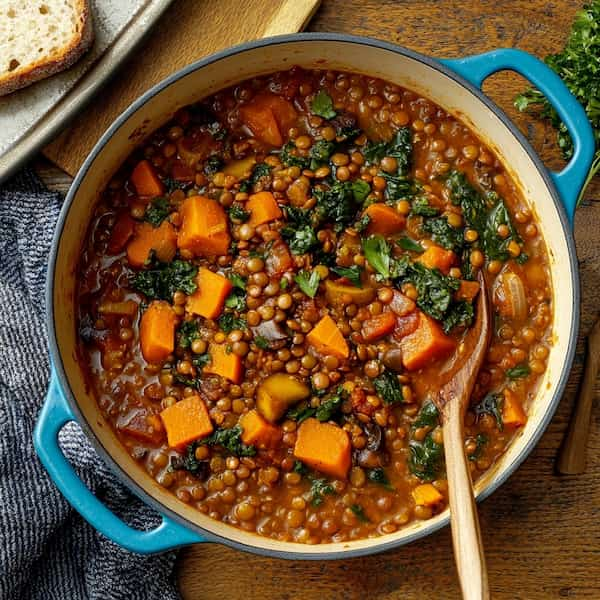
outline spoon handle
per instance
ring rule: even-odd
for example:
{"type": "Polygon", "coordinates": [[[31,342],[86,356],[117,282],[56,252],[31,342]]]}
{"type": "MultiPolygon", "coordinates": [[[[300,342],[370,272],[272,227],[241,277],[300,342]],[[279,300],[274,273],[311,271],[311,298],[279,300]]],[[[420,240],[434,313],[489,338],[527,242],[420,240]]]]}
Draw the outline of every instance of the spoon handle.
{"type": "Polygon", "coordinates": [[[600,365],[600,317],[593,326],[588,336],[584,375],[575,404],[565,439],[561,448],[556,466],[559,473],[566,474],[579,474],[585,472],[586,452],[595,384],[600,365]]]}
{"type": "Polygon", "coordinates": [[[449,485],[449,497],[452,537],[456,564],[461,588],[464,600],[489,600],[489,592],[487,571],[470,473],[464,451],[462,416],[458,402],[448,404],[443,432],[444,436],[444,446],[447,476],[449,485]]]}

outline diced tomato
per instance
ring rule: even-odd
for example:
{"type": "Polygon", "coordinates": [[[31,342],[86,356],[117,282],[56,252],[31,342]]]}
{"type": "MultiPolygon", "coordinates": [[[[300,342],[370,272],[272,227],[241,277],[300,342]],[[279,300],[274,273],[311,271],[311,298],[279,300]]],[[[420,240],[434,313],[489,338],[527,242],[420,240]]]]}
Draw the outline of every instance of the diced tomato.
{"type": "Polygon", "coordinates": [[[151,413],[144,407],[139,407],[124,415],[120,415],[116,423],[117,429],[144,442],[149,442],[154,444],[158,444],[164,439],[164,430],[159,416],[151,413]]]}
{"type": "Polygon", "coordinates": [[[294,263],[291,255],[285,242],[279,241],[273,245],[273,246],[267,254],[266,261],[266,267],[267,273],[271,276],[280,275],[291,269],[294,263]]]}
{"type": "Polygon", "coordinates": [[[412,333],[417,329],[419,322],[419,314],[416,310],[406,315],[398,318],[396,323],[396,327],[394,331],[394,338],[400,339],[412,333]]]}
{"type": "Polygon", "coordinates": [[[130,238],[133,236],[135,228],[135,221],[131,216],[129,211],[124,211],[119,214],[111,232],[111,236],[107,245],[107,253],[113,255],[118,254],[123,251],[130,238]]]}

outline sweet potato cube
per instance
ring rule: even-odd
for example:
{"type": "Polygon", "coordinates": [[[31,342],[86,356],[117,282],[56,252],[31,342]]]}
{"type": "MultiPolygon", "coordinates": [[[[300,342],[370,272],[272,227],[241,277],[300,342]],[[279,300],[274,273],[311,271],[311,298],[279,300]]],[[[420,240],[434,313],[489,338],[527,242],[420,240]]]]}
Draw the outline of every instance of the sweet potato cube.
{"type": "Polygon", "coordinates": [[[402,338],[400,342],[402,351],[402,357],[405,368],[410,371],[419,369],[431,362],[448,356],[455,348],[455,343],[453,339],[445,334],[438,323],[430,317],[420,311],[418,314],[418,323],[416,329],[411,333],[402,338]]]}
{"type": "Polygon", "coordinates": [[[283,145],[283,137],[282,132],[286,132],[295,121],[297,117],[296,111],[291,103],[283,98],[269,92],[257,94],[251,101],[241,107],[239,112],[243,123],[250,129],[255,137],[267,144],[277,147],[283,145]]]}
{"type": "Polygon", "coordinates": [[[510,427],[519,427],[525,425],[527,421],[527,417],[524,410],[521,402],[513,391],[507,388],[504,391],[504,399],[502,409],[502,420],[504,425],[510,427]]]}
{"type": "Polygon", "coordinates": [[[119,415],[116,422],[116,428],[128,435],[147,443],[158,444],[163,440],[165,432],[161,419],[157,414],[150,413],[148,409],[142,406],[134,409],[124,414],[119,415]]]}
{"type": "Polygon", "coordinates": [[[189,312],[210,319],[214,319],[219,316],[222,311],[224,303],[232,288],[232,284],[228,278],[222,275],[215,273],[204,267],[200,267],[197,274],[196,281],[198,286],[195,292],[187,298],[186,308],[189,312]]]}
{"type": "Polygon", "coordinates": [[[294,452],[296,458],[309,466],[323,473],[339,479],[346,479],[351,463],[351,445],[347,432],[340,427],[330,423],[322,423],[312,417],[302,422],[298,429],[294,452]]]}
{"type": "Polygon", "coordinates": [[[208,411],[204,402],[199,395],[191,395],[177,402],[171,406],[163,410],[160,415],[166,431],[168,444],[172,448],[180,450],[193,441],[208,436],[213,430],[213,426],[208,411]]]}
{"type": "Polygon", "coordinates": [[[406,223],[406,217],[397,212],[394,208],[383,203],[374,203],[367,207],[365,214],[370,218],[366,231],[368,235],[375,234],[391,235],[399,232],[405,229],[406,223]]]}
{"type": "Polygon", "coordinates": [[[170,354],[174,351],[176,316],[170,304],[164,301],[153,301],[148,307],[142,315],[140,322],[140,340],[141,350],[145,360],[151,363],[161,363],[165,361],[170,354]]]}
{"type": "Polygon", "coordinates": [[[456,255],[451,251],[436,245],[431,245],[426,251],[417,258],[418,262],[431,269],[438,268],[443,274],[448,274],[449,271],[452,265],[456,260],[456,255]]]}
{"type": "Polygon", "coordinates": [[[119,214],[115,223],[112,229],[108,244],[107,245],[107,254],[114,255],[122,252],[129,240],[134,235],[136,222],[131,216],[128,210],[119,214]]]}
{"type": "Polygon", "coordinates": [[[267,191],[263,191],[251,195],[245,205],[245,209],[250,212],[249,225],[256,227],[256,226],[278,219],[282,217],[282,212],[272,193],[267,191]]]}
{"type": "Polygon", "coordinates": [[[227,352],[227,344],[210,344],[209,351],[211,362],[204,367],[204,373],[218,375],[227,379],[236,384],[241,382],[242,376],[242,365],[241,358],[232,352],[227,352]]]}
{"type": "Polygon", "coordinates": [[[216,200],[200,196],[191,196],[184,201],[180,210],[182,217],[182,224],[178,238],[178,247],[192,252],[196,255],[209,256],[226,255],[229,249],[231,238],[229,231],[227,217],[223,208],[216,200]]]}
{"type": "Polygon", "coordinates": [[[332,354],[341,358],[348,358],[349,354],[349,347],[342,333],[333,320],[329,315],[325,315],[308,334],[306,339],[316,350],[324,354],[332,354]]]}
{"type": "Polygon", "coordinates": [[[416,486],[411,492],[416,505],[425,506],[431,506],[439,503],[444,499],[443,495],[430,483],[426,483],[416,486]]]}
{"type": "Polygon", "coordinates": [[[255,410],[251,410],[243,415],[239,421],[243,431],[241,437],[242,441],[246,444],[255,446],[261,449],[268,449],[276,447],[284,434],[281,429],[269,423],[255,410]]]}
{"type": "Polygon", "coordinates": [[[479,283],[477,281],[461,280],[459,289],[456,292],[454,296],[456,300],[463,300],[470,301],[474,299],[477,295],[479,291],[480,287],[479,283]]]}
{"type": "Polygon", "coordinates": [[[163,221],[157,229],[147,222],[136,224],[134,237],[127,246],[127,258],[130,265],[137,268],[142,268],[146,263],[150,256],[150,252],[153,251],[157,259],[162,262],[170,262],[175,256],[177,249],[177,235],[175,230],[171,224],[167,221],[163,221]]]}
{"type": "Polygon", "coordinates": [[[152,197],[161,196],[164,192],[164,186],[156,174],[154,168],[149,161],[144,159],[138,163],[132,172],[130,178],[139,196],[148,197],[152,197]]]}

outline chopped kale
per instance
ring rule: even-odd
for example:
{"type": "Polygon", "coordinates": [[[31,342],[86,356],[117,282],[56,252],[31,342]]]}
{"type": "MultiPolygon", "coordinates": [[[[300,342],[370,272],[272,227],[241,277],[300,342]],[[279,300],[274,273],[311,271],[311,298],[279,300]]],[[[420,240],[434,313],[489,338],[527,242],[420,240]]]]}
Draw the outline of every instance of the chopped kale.
{"type": "Polygon", "coordinates": [[[209,470],[209,461],[196,459],[195,452],[198,445],[196,442],[188,445],[183,456],[177,456],[171,457],[171,461],[169,467],[169,471],[178,470],[185,470],[198,477],[203,477],[207,475],[209,470]]]}
{"type": "Polygon", "coordinates": [[[334,118],[337,114],[333,108],[333,100],[327,93],[325,90],[320,90],[314,97],[311,103],[311,112],[316,115],[328,120],[334,118]]]}
{"type": "Polygon", "coordinates": [[[306,475],[308,471],[308,469],[305,464],[298,460],[295,460],[294,465],[292,471],[301,475],[306,475]]]}
{"type": "Polygon", "coordinates": [[[153,199],[146,209],[144,216],[144,220],[151,224],[155,228],[159,227],[164,220],[168,217],[171,211],[169,202],[167,198],[161,197],[153,199]]]}
{"type": "Polygon", "coordinates": [[[204,164],[203,170],[206,175],[213,175],[219,171],[223,166],[223,161],[219,156],[215,155],[210,155],[204,164]]]}
{"type": "Polygon", "coordinates": [[[527,363],[522,363],[512,368],[507,370],[506,373],[507,377],[512,380],[526,377],[531,373],[531,369],[527,363]]]}
{"type": "Polygon", "coordinates": [[[442,468],[443,458],[443,445],[436,443],[432,438],[431,433],[426,435],[423,441],[418,441],[412,438],[409,442],[410,455],[408,463],[410,472],[424,481],[430,481],[435,480],[442,468]]]}
{"type": "Polygon", "coordinates": [[[426,427],[433,428],[439,424],[439,412],[436,406],[432,401],[429,400],[424,402],[418,415],[412,426],[413,429],[426,427]]]}
{"type": "Polygon", "coordinates": [[[388,203],[395,202],[399,200],[413,198],[419,189],[418,185],[406,175],[393,175],[381,172],[378,174],[386,180],[385,198],[388,203]]]}
{"type": "Polygon", "coordinates": [[[219,326],[224,333],[228,334],[234,330],[243,330],[247,329],[247,325],[245,320],[239,317],[236,317],[233,312],[225,312],[218,320],[219,326]]]}
{"type": "Polygon", "coordinates": [[[370,522],[370,519],[365,515],[363,507],[357,504],[354,504],[350,506],[351,511],[355,514],[359,521],[365,523],[370,522]]]}
{"type": "Polygon", "coordinates": [[[316,411],[315,407],[308,406],[305,404],[301,404],[293,407],[288,410],[285,415],[286,419],[288,419],[296,421],[298,425],[308,418],[314,417],[316,411]]]}
{"type": "Polygon", "coordinates": [[[180,347],[185,349],[190,347],[193,341],[200,338],[200,335],[197,322],[194,319],[189,321],[184,321],[179,328],[177,333],[178,343],[180,347]]]}
{"type": "Polygon", "coordinates": [[[474,408],[474,411],[477,416],[481,416],[483,414],[491,414],[496,420],[498,427],[502,432],[503,428],[503,422],[501,409],[502,395],[498,393],[489,392],[474,408]]]}
{"type": "Polygon", "coordinates": [[[469,460],[474,461],[478,460],[482,453],[483,449],[488,442],[488,437],[482,433],[478,433],[475,440],[476,442],[476,447],[474,452],[468,456],[469,460]]]}
{"type": "Polygon", "coordinates": [[[364,202],[371,190],[369,184],[365,181],[361,179],[357,179],[351,183],[351,187],[354,198],[358,203],[364,203],[364,202]]]}
{"type": "Polygon", "coordinates": [[[310,169],[315,170],[321,165],[328,163],[330,158],[335,151],[336,145],[332,142],[324,140],[318,140],[311,148],[309,152],[309,157],[311,160],[310,165],[310,169]]]}
{"type": "Polygon", "coordinates": [[[434,217],[438,215],[440,211],[436,208],[430,206],[427,198],[423,196],[413,199],[411,207],[411,214],[414,215],[426,217],[434,217]]]}
{"type": "Polygon", "coordinates": [[[196,266],[188,262],[180,260],[175,260],[170,263],[158,263],[151,269],[139,271],[133,278],[132,283],[132,287],[139,292],[143,293],[150,299],[160,299],[172,301],[173,295],[176,291],[182,291],[190,296],[197,288],[196,277],[198,269],[196,266]]]}
{"type": "Polygon", "coordinates": [[[368,480],[372,482],[383,486],[387,490],[392,491],[395,489],[391,484],[383,468],[379,467],[367,470],[367,476],[368,480]]]}
{"type": "Polygon", "coordinates": [[[301,169],[307,169],[310,165],[310,158],[298,155],[294,143],[290,141],[283,146],[280,153],[280,158],[283,164],[288,167],[295,166],[299,167],[301,169]]]}
{"type": "Polygon", "coordinates": [[[445,333],[449,333],[453,328],[460,326],[468,326],[472,323],[474,315],[474,309],[472,303],[465,301],[459,301],[453,303],[447,312],[442,324],[445,333]]]}
{"type": "Polygon", "coordinates": [[[283,238],[287,241],[290,251],[294,254],[298,255],[307,253],[314,249],[318,244],[318,240],[315,233],[314,227],[308,224],[297,227],[286,226],[281,231],[283,238]]]}
{"type": "Polygon", "coordinates": [[[406,175],[410,167],[412,160],[412,135],[409,128],[403,127],[398,130],[393,138],[390,142],[369,142],[366,146],[363,153],[367,162],[371,164],[377,163],[386,156],[396,158],[398,165],[398,175],[406,175]]]}
{"type": "Polygon", "coordinates": [[[362,216],[354,223],[353,228],[359,233],[363,232],[368,226],[371,220],[370,216],[367,214],[365,214],[362,216]]]}
{"type": "Polygon", "coordinates": [[[261,179],[270,175],[272,167],[265,163],[259,163],[254,166],[250,179],[250,184],[255,184],[261,179]]]}
{"type": "Polygon", "coordinates": [[[333,396],[322,402],[320,406],[315,409],[315,417],[321,422],[325,422],[333,419],[335,415],[339,412],[343,403],[347,396],[347,392],[340,385],[333,396]]]}
{"type": "Polygon", "coordinates": [[[358,210],[362,204],[364,188],[355,186],[355,182],[341,182],[337,181],[327,190],[318,189],[314,190],[313,194],[317,202],[316,208],[319,217],[328,221],[333,222],[335,231],[340,232],[354,221],[358,210]]]}
{"type": "Polygon", "coordinates": [[[423,223],[422,227],[425,232],[430,233],[433,240],[446,249],[459,253],[462,248],[464,240],[463,231],[450,225],[446,217],[427,218],[423,223]]]}
{"type": "Polygon", "coordinates": [[[312,482],[310,492],[310,501],[313,506],[319,506],[323,503],[325,495],[334,495],[335,491],[333,487],[330,482],[323,478],[324,479],[313,479],[312,482]]]}
{"type": "Polygon", "coordinates": [[[228,275],[228,279],[232,282],[233,288],[230,293],[225,302],[225,307],[242,312],[246,307],[246,287],[245,280],[238,274],[233,272],[228,275]]]}
{"type": "Polygon", "coordinates": [[[483,249],[488,259],[495,260],[506,261],[510,256],[507,248],[510,242],[514,241],[518,243],[522,241],[511,220],[505,205],[499,198],[489,213],[482,239],[483,245],[483,249]],[[509,235],[502,239],[498,234],[498,228],[502,225],[508,226],[509,235]]]}
{"type": "Polygon", "coordinates": [[[402,388],[397,376],[390,371],[386,370],[373,380],[373,384],[377,393],[385,404],[394,404],[403,402],[404,398],[403,397],[402,388]]]}
{"type": "Polygon", "coordinates": [[[250,217],[250,212],[245,210],[238,204],[233,204],[228,211],[229,218],[233,221],[238,222],[246,222],[250,217]]]}
{"type": "Polygon", "coordinates": [[[242,429],[239,424],[232,428],[220,428],[216,430],[209,436],[199,441],[197,445],[220,446],[231,454],[242,457],[254,456],[257,453],[255,447],[244,444],[241,440],[242,429]]]}
{"type": "Polygon", "coordinates": [[[195,355],[192,359],[192,363],[196,368],[202,369],[206,366],[211,363],[211,356],[207,352],[203,354],[195,355]]]}

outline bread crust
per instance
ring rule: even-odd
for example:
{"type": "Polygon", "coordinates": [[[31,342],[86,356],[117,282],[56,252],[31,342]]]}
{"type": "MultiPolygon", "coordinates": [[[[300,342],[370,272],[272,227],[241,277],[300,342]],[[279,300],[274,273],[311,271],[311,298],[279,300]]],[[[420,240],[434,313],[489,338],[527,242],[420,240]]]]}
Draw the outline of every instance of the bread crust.
{"type": "Polygon", "coordinates": [[[51,56],[47,56],[14,71],[0,75],[0,97],[8,94],[66,69],[73,65],[91,46],[94,40],[94,34],[91,11],[88,0],[78,0],[80,19],[83,25],[80,31],[75,33],[70,41],[58,52],[51,56]]]}

